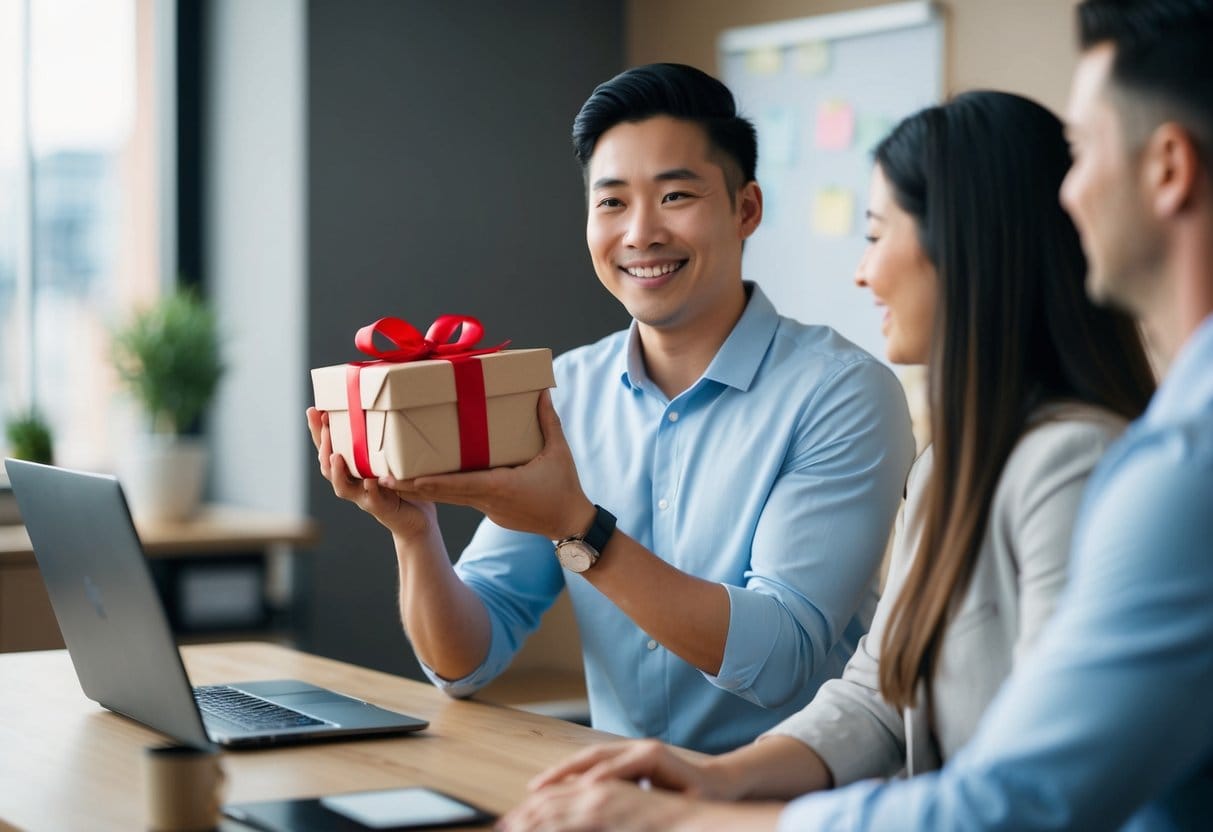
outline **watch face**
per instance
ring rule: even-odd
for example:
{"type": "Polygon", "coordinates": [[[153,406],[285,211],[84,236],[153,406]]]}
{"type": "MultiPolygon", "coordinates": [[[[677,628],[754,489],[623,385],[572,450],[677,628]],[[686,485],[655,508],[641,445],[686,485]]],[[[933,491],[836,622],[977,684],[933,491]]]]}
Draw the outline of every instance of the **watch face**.
{"type": "Polygon", "coordinates": [[[588,544],[580,540],[572,540],[562,543],[557,550],[557,554],[561,566],[573,572],[584,572],[595,562],[597,554],[588,544]]]}

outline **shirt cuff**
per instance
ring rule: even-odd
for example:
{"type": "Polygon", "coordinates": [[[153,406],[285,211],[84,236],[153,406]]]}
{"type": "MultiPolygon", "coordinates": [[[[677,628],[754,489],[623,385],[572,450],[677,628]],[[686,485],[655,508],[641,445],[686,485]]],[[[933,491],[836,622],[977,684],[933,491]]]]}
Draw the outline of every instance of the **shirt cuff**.
{"type": "Polygon", "coordinates": [[[418,658],[421,669],[433,684],[448,695],[454,698],[464,698],[469,697],[492,680],[493,676],[489,671],[489,662],[487,658],[481,665],[469,674],[459,679],[453,680],[448,680],[440,676],[431,668],[418,658]]]}
{"type": "Polygon", "coordinates": [[[719,688],[738,694],[745,692],[753,685],[778,640],[783,621],[779,611],[771,598],[730,584],[722,584],[727,592],[730,604],[729,626],[723,658],[718,675],[703,673],[706,679],[719,688]]]}

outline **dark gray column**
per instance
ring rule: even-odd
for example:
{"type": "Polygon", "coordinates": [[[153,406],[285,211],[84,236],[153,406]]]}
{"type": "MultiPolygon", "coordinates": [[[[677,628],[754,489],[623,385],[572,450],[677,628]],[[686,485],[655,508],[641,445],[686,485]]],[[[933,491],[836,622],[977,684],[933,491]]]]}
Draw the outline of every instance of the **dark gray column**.
{"type": "MultiPolygon", "coordinates": [[[[550,346],[558,353],[627,325],[626,315],[596,281],[584,242],[584,194],[568,136],[574,114],[596,84],[623,69],[623,4],[620,0],[585,2],[477,2],[453,0],[312,0],[307,9],[308,366],[338,363],[353,358],[353,331],[381,315],[401,315],[422,328],[439,313],[474,314],[485,323],[489,339],[512,338],[515,346],[550,346]]],[[[304,644],[318,653],[413,676],[418,672],[397,617],[395,559],[387,532],[348,503],[340,502],[317,473],[309,478],[308,511],[321,522],[326,537],[308,560],[310,638],[304,644]]],[[[456,557],[479,521],[473,512],[442,511],[447,546],[456,557]]]]}

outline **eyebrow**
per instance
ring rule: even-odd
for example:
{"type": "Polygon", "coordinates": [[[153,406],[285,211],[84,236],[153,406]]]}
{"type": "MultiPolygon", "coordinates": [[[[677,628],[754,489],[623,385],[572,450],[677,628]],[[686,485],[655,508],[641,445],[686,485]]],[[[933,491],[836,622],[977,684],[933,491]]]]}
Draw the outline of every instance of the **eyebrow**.
{"type": "MultiPolygon", "coordinates": [[[[675,168],[658,173],[653,178],[656,182],[679,181],[703,181],[703,177],[689,168],[675,168]]],[[[592,189],[597,189],[621,186],[628,184],[625,180],[612,177],[603,177],[593,182],[592,189]]]]}
{"type": "Polygon", "coordinates": [[[868,218],[883,221],[884,217],[868,208],[865,212],[865,216],[868,218]]]}

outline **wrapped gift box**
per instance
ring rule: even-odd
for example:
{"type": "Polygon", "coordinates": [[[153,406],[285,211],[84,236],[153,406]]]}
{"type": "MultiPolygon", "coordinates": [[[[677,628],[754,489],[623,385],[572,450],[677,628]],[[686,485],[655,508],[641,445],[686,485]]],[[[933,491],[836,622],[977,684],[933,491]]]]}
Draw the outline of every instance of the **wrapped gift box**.
{"type": "MultiPolygon", "coordinates": [[[[368,462],[374,476],[390,474],[399,479],[461,470],[461,428],[455,369],[450,360],[421,360],[402,363],[373,362],[359,368],[360,401],[365,414],[368,462]]],[[[479,362],[483,374],[484,412],[487,421],[488,467],[516,465],[529,461],[542,449],[543,441],[535,409],[541,390],[555,386],[550,349],[528,349],[494,352],[459,360],[479,362]]],[[[316,408],[330,413],[330,430],[334,451],[342,454],[350,471],[356,474],[347,383],[348,364],[311,370],[316,408]]]]}

